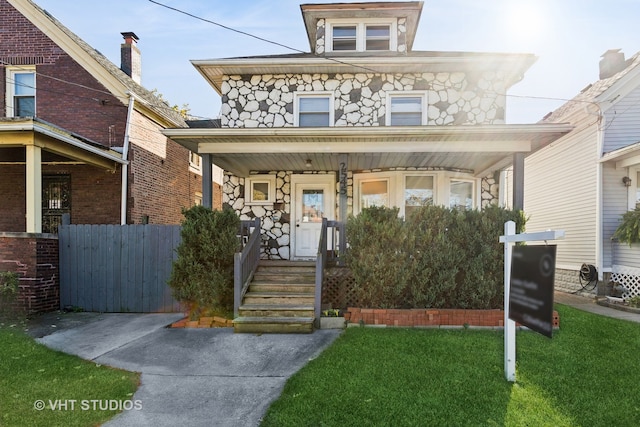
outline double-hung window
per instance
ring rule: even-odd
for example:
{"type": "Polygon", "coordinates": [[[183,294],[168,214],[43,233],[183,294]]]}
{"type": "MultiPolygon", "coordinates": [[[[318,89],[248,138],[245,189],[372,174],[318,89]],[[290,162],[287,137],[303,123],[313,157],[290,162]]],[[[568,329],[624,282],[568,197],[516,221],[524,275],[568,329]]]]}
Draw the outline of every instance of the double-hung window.
{"type": "Polygon", "coordinates": [[[328,35],[327,50],[336,52],[347,51],[355,52],[374,51],[386,51],[395,50],[397,42],[396,31],[397,26],[394,20],[379,20],[367,20],[355,23],[351,21],[339,20],[329,20],[328,25],[329,30],[328,35]]]}
{"type": "Polygon", "coordinates": [[[450,182],[450,208],[454,209],[474,209],[474,185],[473,181],[452,179],[450,182]]]}
{"type": "Polygon", "coordinates": [[[6,94],[7,116],[12,117],[35,117],[35,71],[25,67],[18,68],[7,68],[6,73],[6,94]]]}
{"type": "Polygon", "coordinates": [[[332,96],[328,93],[314,94],[296,94],[295,101],[295,125],[299,127],[327,127],[333,125],[333,119],[332,96]]]}
{"type": "Polygon", "coordinates": [[[432,206],[434,203],[434,176],[430,175],[405,175],[404,192],[404,213],[405,217],[409,216],[420,207],[427,206],[432,206]]]}
{"type": "Polygon", "coordinates": [[[418,126],[426,123],[425,112],[425,93],[389,93],[387,100],[388,109],[387,114],[387,125],[394,126],[418,126]]]}

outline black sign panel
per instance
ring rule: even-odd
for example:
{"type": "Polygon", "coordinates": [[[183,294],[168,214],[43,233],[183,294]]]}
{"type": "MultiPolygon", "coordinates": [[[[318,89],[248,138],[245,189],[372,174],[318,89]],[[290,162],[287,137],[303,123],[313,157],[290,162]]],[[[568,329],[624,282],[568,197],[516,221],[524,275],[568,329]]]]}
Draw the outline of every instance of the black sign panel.
{"type": "Polygon", "coordinates": [[[552,338],[554,280],[556,253],[556,245],[541,246],[514,246],[512,254],[509,303],[509,318],[527,327],[548,337],[552,338]]]}

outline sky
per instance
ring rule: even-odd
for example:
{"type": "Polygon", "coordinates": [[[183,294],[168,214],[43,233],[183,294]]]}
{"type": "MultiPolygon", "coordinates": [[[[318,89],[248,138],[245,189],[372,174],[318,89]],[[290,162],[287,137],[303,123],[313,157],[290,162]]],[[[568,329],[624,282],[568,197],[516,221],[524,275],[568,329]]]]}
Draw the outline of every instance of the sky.
{"type": "MultiPolygon", "coordinates": [[[[413,50],[524,53],[532,53],[539,58],[526,73],[523,80],[509,90],[507,100],[507,123],[534,123],[598,79],[598,64],[602,54],[609,49],[621,49],[628,58],[640,51],[638,28],[640,16],[640,0],[425,0],[413,50]]],[[[195,60],[290,53],[294,51],[241,34],[169,9],[148,0],[77,1],[73,0],[34,0],[38,4],[119,67],[121,32],[133,31],[139,38],[138,45],[142,55],[142,83],[148,90],[156,89],[171,105],[188,106],[192,115],[203,118],[216,118],[220,110],[220,97],[189,62],[195,60]]],[[[161,3],[204,19],[306,52],[310,50],[300,10],[300,3],[332,3],[325,0],[155,0],[161,3]]]]}

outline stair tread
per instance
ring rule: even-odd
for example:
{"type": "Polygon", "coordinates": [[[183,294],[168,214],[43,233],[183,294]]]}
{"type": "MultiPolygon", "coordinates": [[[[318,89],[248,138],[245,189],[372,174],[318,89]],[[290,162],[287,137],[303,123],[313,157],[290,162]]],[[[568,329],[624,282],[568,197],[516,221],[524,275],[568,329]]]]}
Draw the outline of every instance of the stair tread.
{"type": "Polygon", "coordinates": [[[258,317],[244,316],[242,317],[238,317],[232,321],[235,323],[297,323],[313,323],[314,319],[313,317],[258,317]]]}
{"type": "Polygon", "coordinates": [[[239,307],[240,310],[269,310],[273,311],[282,310],[313,310],[315,306],[311,305],[290,304],[292,305],[284,304],[244,304],[239,307]]]}
{"type": "Polygon", "coordinates": [[[250,291],[245,294],[245,298],[250,297],[293,297],[291,298],[300,297],[310,297],[314,296],[314,293],[306,292],[279,292],[275,291],[269,292],[270,291],[260,292],[250,291]]]}

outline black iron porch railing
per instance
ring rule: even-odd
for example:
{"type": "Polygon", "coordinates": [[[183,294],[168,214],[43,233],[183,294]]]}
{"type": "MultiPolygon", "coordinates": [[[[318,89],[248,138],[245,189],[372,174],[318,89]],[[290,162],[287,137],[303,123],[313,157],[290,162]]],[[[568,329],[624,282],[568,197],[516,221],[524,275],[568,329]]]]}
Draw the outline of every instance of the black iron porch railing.
{"type": "Polygon", "coordinates": [[[260,219],[256,217],[253,221],[241,221],[240,237],[242,248],[241,252],[235,254],[234,259],[234,317],[238,317],[239,309],[243,298],[258,266],[260,255],[261,233],[260,219]]]}
{"type": "Polygon", "coordinates": [[[324,278],[324,271],[328,263],[342,267],[345,263],[346,247],[345,224],[337,221],[330,221],[325,218],[323,218],[316,260],[315,283],[315,291],[314,314],[316,327],[319,327],[322,299],[322,289],[324,278]]]}

